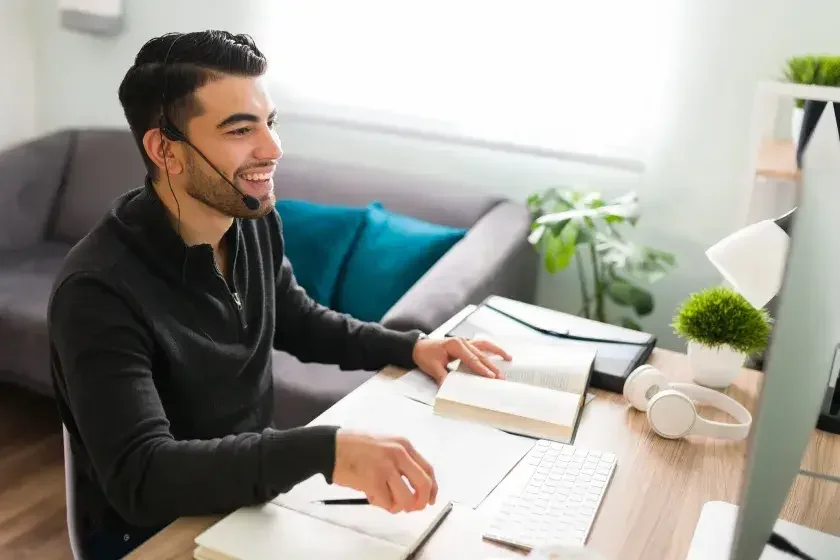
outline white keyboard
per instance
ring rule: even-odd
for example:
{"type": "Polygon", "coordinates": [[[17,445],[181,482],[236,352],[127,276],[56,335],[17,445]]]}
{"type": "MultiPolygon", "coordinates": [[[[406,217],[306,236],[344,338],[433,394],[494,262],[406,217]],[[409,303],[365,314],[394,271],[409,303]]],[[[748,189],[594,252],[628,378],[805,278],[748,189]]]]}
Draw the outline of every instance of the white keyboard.
{"type": "Polygon", "coordinates": [[[582,547],[586,541],[616,465],[616,455],[543,440],[539,440],[517,468],[527,468],[531,476],[519,495],[511,495],[504,503],[484,534],[484,538],[528,550],[555,543],[582,547]]]}

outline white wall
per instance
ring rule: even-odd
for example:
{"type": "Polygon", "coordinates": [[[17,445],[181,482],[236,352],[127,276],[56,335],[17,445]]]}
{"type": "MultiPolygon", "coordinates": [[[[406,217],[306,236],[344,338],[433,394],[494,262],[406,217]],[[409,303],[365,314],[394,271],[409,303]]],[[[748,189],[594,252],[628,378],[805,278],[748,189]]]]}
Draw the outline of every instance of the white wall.
{"type": "Polygon", "coordinates": [[[36,128],[35,112],[37,107],[35,78],[36,44],[33,31],[34,4],[29,0],[0,0],[0,50],[3,54],[0,58],[0,123],[0,150],[34,135],[36,128]]]}
{"type": "MultiPolygon", "coordinates": [[[[663,124],[658,143],[650,148],[652,155],[642,175],[592,168],[532,156],[491,153],[477,149],[440,146],[421,141],[332,128],[305,122],[286,122],[282,129],[283,149],[424,173],[445,173],[486,190],[519,199],[544,186],[562,184],[588,185],[609,195],[637,188],[642,198],[643,212],[637,239],[678,254],[679,269],[654,287],[657,309],[642,325],[660,337],[663,346],[680,348],[669,327],[674,308],[690,292],[721,281],[704,256],[704,249],[737,227],[737,207],[745,175],[747,136],[755,80],[778,77],[784,60],[791,55],[806,52],[840,51],[840,37],[834,29],[840,9],[820,0],[672,0],[681,1],[680,42],[668,47],[676,50],[677,69],[670,77],[670,102],[661,108],[662,114],[650,116],[663,124]]],[[[75,125],[125,124],[117,98],[117,86],[140,46],[150,37],[166,32],[216,27],[252,33],[259,42],[265,28],[249,18],[261,14],[260,0],[230,2],[201,0],[127,2],[127,32],[115,39],[99,39],[58,30],[54,0],[38,2],[38,124],[40,131],[75,125]]],[[[554,278],[542,274],[537,302],[566,311],[577,311],[579,298],[573,269],[554,278]]]]}

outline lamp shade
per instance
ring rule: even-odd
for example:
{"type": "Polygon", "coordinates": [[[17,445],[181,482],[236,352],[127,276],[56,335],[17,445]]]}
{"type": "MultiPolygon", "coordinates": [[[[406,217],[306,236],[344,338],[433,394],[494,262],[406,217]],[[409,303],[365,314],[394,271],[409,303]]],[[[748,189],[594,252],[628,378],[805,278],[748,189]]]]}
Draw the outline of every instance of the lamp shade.
{"type": "Polygon", "coordinates": [[[773,220],[764,220],[741,229],[721,240],[706,251],[707,257],[731,286],[754,306],[758,308],[764,307],[780,290],[785,268],[789,244],[789,236],[773,220]]]}

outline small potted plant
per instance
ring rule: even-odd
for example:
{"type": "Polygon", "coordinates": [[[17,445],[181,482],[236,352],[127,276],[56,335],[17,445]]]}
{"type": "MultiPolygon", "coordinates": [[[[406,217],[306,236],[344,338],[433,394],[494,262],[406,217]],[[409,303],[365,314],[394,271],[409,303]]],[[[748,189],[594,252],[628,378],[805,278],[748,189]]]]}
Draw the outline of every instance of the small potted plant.
{"type": "Polygon", "coordinates": [[[718,286],[705,289],[689,296],[677,310],[672,325],[676,334],[687,341],[687,351],[692,368],[694,380],[697,384],[716,389],[727,388],[738,374],[748,356],[763,351],[768,344],[771,328],[769,315],[766,310],[756,308],[740,294],[727,287],[718,286]]]}
{"type": "MultiPolygon", "coordinates": [[[[836,87],[840,86],[840,56],[834,55],[807,55],[793,57],[787,60],[784,70],[785,79],[789,82],[799,84],[836,87]]],[[[826,105],[826,101],[796,99],[792,115],[791,130],[792,138],[797,150],[797,164],[801,166],[802,154],[826,105]]],[[[838,131],[840,131],[840,104],[834,103],[833,105],[838,124],[838,131]]]]}

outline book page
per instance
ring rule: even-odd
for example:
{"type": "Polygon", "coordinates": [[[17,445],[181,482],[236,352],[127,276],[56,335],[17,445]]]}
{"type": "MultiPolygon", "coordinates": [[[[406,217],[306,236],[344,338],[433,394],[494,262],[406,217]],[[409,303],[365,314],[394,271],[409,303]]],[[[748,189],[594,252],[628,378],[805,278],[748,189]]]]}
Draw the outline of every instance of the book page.
{"type": "MultiPolygon", "coordinates": [[[[562,347],[515,342],[494,341],[512,356],[512,361],[507,361],[496,355],[487,355],[503,373],[507,381],[515,382],[560,391],[581,394],[585,391],[589,372],[594,362],[596,351],[590,348],[562,347]]],[[[466,372],[471,371],[469,367],[462,363],[458,367],[459,371],[466,372]]]]}
{"type": "Polygon", "coordinates": [[[195,542],[202,550],[211,552],[205,555],[235,559],[256,559],[277,558],[292,559],[327,558],[337,560],[354,560],[362,557],[368,560],[398,560],[404,556],[406,548],[404,544],[392,542],[347,529],[332,523],[269,502],[258,506],[244,507],[228,515],[196,537],[195,542]]]}
{"type": "Polygon", "coordinates": [[[370,505],[326,505],[301,501],[287,495],[280,495],[271,502],[287,508],[356,532],[408,548],[414,547],[423,536],[438,523],[451,506],[451,502],[447,501],[440,496],[434,505],[430,505],[422,510],[413,512],[402,512],[393,514],[382,508],[370,505]]]}

